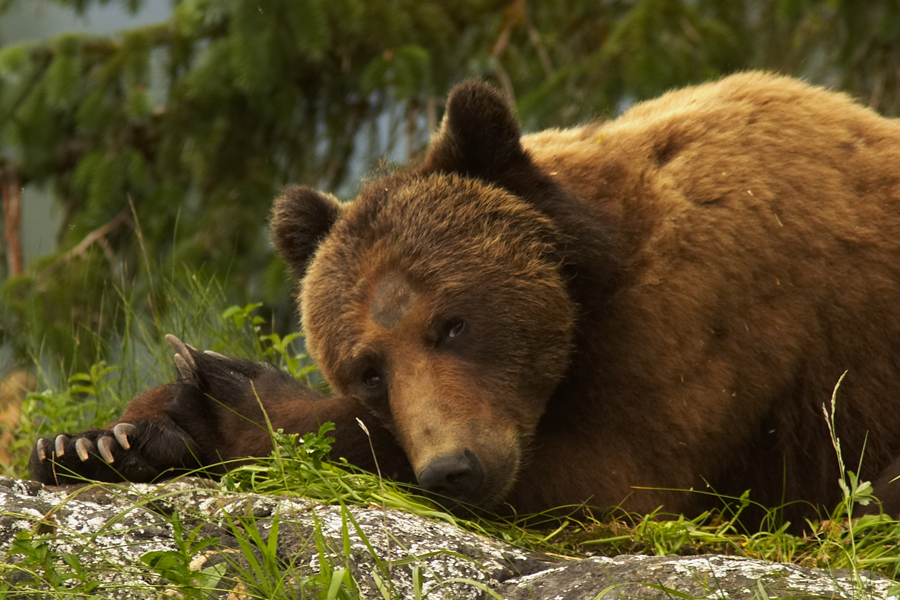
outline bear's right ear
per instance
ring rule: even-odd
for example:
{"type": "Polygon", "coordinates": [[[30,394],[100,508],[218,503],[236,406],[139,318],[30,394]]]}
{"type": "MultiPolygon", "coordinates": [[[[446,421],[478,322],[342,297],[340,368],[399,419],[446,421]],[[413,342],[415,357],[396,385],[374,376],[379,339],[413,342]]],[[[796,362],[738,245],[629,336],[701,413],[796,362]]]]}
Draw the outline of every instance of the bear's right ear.
{"type": "Polygon", "coordinates": [[[341,215],[341,206],[337,199],[306,186],[294,186],[284,190],[274,203],[271,219],[273,239],[276,248],[291,268],[298,281],[304,277],[309,260],[322,240],[330,231],[341,215]]]}
{"type": "Polygon", "coordinates": [[[534,168],[520,143],[521,131],[510,102],[497,90],[485,82],[470,81],[454,87],[448,98],[445,117],[440,130],[432,144],[421,169],[423,173],[437,172],[456,173],[494,183],[507,184],[513,174],[526,172],[534,168]]]}

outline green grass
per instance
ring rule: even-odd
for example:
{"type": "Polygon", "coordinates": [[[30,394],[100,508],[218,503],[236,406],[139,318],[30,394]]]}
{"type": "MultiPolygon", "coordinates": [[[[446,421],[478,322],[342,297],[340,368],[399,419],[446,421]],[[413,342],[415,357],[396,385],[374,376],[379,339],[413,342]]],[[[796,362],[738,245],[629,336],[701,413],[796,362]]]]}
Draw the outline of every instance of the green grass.
{"type": "MultiPolygon", "coordinates": [[[[850,519],[853,505],[867,500],[870,489],[844,467],[835,438],[835,459],[841,464],[843,501],[825,521],[809,524],[809,533],[803,536],[789,535],[785,527],[749,534],[743,532],[735,518],[750,501],[747,497],[733,499],[730,513],[708,513],[695,518],[614,514],[576,520],[547,514],[507,518],[457,518],[415,491],[345,464],[326,462],[330,431],[326,428],[301,436],[272,431],[275,447],[272,456],[233,468],[220,482],[225,491],[302,497],[340,507],[345,541],[353,532],[364,537],[349,508],[355,505],[396,509],[448,523],[523,548],[563,558],[600,554],[728,554],[816,567],[875,571],[896,579],[900,568],[900,522],[884,515],[850,519]]],[[[103,343],[115,347],[116,365],[100,360],[87,372],[54,377],[44,368],[36,368],[44,390],[30,395],[25,403],[18,439],[20,460],[13,466],[12,476],[27,477],[26,464],[34,438],[63,431],[76,431],[110,421],[137,392],[172,378],[171,358],[162,338],[169,331],[198,347],[275,363],[311,385],[317,385],[314,367],[294,349],[295,336],[280,336],[268,330],[257,305],[229,307],[218,287],[188,278],[189,287],[167,286],[164,293],[169,310],[143,319],[130,312],[131,300],[124,292],[117,295],[130,323],[123,338],[103,343]]],[[[199,565],[195,557],[219,546],[221,539],[203,533],[208,515],[175,511],[160,516],[173,530],[177,544],[175,550],[148,550],[141,558],[139,568],[164,580],[166,594],[175,592],[184,598],[207,598],[216,585],[241,590],[252,598],[357,598],[360,587],[347,565],[351,559],[346,541],[344,560],[332,559],[321,529],[314,529],[308,542],[320,557],[316,574],[275,552],[281,522],[277,514],[267,540],[251,524],[254,515],[236,514],[229,517],[228,528],[239,546],[222,553],[226,561],[199,565]]],[[[19,535],[0,562],[0,597],[105,597],[111,592],[98,584],[102,569],[123,569],[119,564],[84,561],[78,554],[56,551],[46,542],[53,537],[78,541],[78,532],[62,531],[35,519],[29,531],[19,535]]],[[[384,598],[394,597],[389,567],[376,572],[375,580],[384,598]]],[[[421,597],[422,571],[414,556],[408,560],[421,597]]],[[[833,401],[825,416],[832,425],[833,401]]],[[[36,353],[35,366],[45,365],[36,353]]],[[[147,497],[148,506],[158,501],[147,497]]]]}

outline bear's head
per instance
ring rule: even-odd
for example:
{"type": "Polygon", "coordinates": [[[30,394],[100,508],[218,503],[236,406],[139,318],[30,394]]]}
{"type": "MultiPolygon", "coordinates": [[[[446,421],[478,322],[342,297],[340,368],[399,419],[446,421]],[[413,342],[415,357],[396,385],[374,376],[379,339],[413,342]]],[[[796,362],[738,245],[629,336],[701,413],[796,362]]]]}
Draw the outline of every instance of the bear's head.
{"type": "Polygon", "coordinates": [[[359,399],[398,437],[423,488],[474,504],[496,506],[513,486],[541,417],[570,364],[576,307],[567,290],[563,266],[568,248],[548,204],[560,192],[550,179],[541,175],[521,147],[519,128],[505,100],[486,84],[470,83],[457,87],[449,98],[445,121],[421,168],[383,178],[367,186],[353,203],[342,206],[334,198],[304,187],[288,189],[276,202],[272,219],[275,244],[302,283],[299,299],[308,350],[336,392],[359,399]]]}

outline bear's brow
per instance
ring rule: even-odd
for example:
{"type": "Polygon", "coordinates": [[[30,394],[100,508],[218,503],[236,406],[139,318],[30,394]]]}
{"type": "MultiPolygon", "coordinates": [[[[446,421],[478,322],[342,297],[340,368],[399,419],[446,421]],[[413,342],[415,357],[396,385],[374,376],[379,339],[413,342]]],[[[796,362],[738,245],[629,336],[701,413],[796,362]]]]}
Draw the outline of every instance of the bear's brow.
{"type": "Polygon", "coordinates": [[[411,307],[413,298],[413,291],[404,277],[394,274],[389,274],[378,283],[370,307],[370,316],[375,323],[386,329],[391,329],[399,323],[411,307]]]}

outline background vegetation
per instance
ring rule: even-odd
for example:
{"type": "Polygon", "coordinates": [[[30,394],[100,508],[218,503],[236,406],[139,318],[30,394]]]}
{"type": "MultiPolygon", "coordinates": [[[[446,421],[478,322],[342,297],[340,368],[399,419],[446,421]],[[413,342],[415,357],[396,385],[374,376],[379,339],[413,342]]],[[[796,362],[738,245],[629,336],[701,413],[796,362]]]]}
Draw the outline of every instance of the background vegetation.
{"type": "MultiPolygon", "coordinates": [[[[0,188],[4,209],[0,248],[0,346],[13,349],[14,362],[0,365],[0,377],[16,366],[42,372],[42,391],[26,400],[12,474],[21,475],[34,437],[104,422],[138,391],[172,376],[162,335],[170,331],[199,346],[243,356],[288,361],[283,337],[295,327],[288,274],[270,246],[266,223],[272,197],[287,183],[307,183],[352,198],[360,177],[419,156],[441,117],[443,98],[454,83],[473,76],[493,81],[514,97],[526,130],[569,125],[613,115],[632,103],[675,87],[751,68],[775,70],[844,90],[886,115],[900,116],[900,3],[891,0],[467,0],[175,0],[169,21],[104,36],[74,34],[0,48],[0,188]],[[22,262],[16,211],[26,184],[50,188],[64,217],[55,253],[22,262]]],[[[806,539],[789,536],[776,526],[766,533],[742,536],[730,520],[707,515],[698,520],[588,523],[535,534],[544,549],[571,554],[598,549],[604,552],[732,552],[817,566],[851,566],[896,575],[898,522],[883,516],[856,523],[846,517],[859,488],[846,484],[844,504],[806,539]]],[[[35,545],[9,550],[7,569],[33,568],[35,589],[48,590],[52,565],[35,545]]],[[[117,0],[54,0],[76,12],[117,0]]],[[[118,0],[125,7],[136,9],[143,0],[118,0]]],[[[2,9],[26,0],[0,0],[2,9]]]]}
{"type": "MultiPolygon", "coordinates": [[[[0,246],[0,341],[27,365],[38,355],[70,374],[103,359],[114,360],[126,328],[135,326],[116,305],[116,297],[126,294],[141,317],[157,324],[171,304],[148,270],[151,264],[173,284],[190,275],[217,276],[224,294],[235,303],[263,300],[272,325],[282,333],[294,326],[289,277],[271,249],[266,223],[272,197],[288,182],[309,183],[351,198],[360,178],[388,160],[404,162],[420,153],[441,116],[443,99],[452,84],[471,76],[492,80],[515,97],[526,130],[568,125],[614,114],[628,104],[678,86],[749,68],[777,70],[845,90],[887,115],[900,114],[900,4],[894,1],[806,0],[383,0],[179,0],[168,21],[104,36],[74,34],[0,48],[0,170],[5,214],[0,246]],[[18,192],[26,183],[51,189],[63,217],[56,253],[20,262],[15,211],[18,192]]],[[[54,0],[76,11],[117,0],[54,0]]],[[[118,0],[130,10],[140,7],[143,0],[118,0]]],[[[4,0],[3,8],[24,0],[4,0]]]]}

